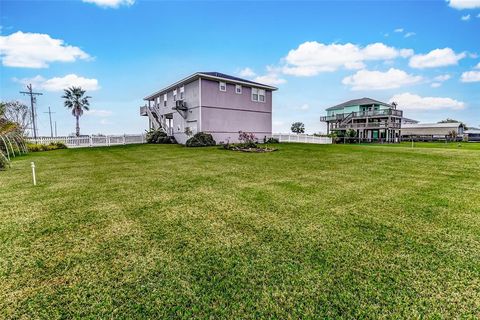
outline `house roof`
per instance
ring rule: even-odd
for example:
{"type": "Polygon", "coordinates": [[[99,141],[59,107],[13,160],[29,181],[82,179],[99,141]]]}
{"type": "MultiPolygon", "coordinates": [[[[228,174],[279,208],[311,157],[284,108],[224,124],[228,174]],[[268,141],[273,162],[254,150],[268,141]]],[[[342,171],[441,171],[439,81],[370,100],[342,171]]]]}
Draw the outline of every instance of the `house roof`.
{"type": "Polygon", "coordinates": [[[402,129],[405,128],[457,128],[461,126],[463,124],[459,122],[453,122],[451,123],[427,123],[407,124],[402,124],[402,129]]]}
{"type": "Polygon", "coordinates": [[[218,72],[197,72],[193,74],[158,91],[157,91],[150,95],[145,97],[144,100],[148,100],[153,98],[166,92],[174,88],[190,82],[200,78],[229,82],[229,83],[242,84],[248,86],[256,87],[268,90],[274,91],[278,89],[278,88],[264,84],[259,83],[244,79],[225,74],[218,72]]]}
{"type": "Polygon", "coordinates": [[[363,98],[350,100],[346,102],[342,103],[326,109],[328,111],[332,110],[343,109],[344,107],[362,105],[368,105],[377,104],[385,106],[392,108],[395,108],[390,104],[389,104],[376,100],[369,98],[365,97],[363,98]]]}
{"type": "Polygon", "coordinates": [[[406,123],[404,124],[408,123],[417,124],[419,123],[419,121],[409,118],[403,117],[402,119],[402,123],[406,123]]]}

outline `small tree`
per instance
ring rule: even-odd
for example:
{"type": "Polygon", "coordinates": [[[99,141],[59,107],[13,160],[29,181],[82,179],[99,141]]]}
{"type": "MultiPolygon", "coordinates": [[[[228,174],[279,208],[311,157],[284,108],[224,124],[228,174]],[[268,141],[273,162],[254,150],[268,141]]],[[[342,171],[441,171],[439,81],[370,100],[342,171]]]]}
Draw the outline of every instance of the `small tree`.
{"type": "Polygon", "coordinates": [[[294,122],[291,127],[291,130],[293,133],[300,134],[305,132],[305,127],[303,123],[301,122],[294,122]]]}
{"type": "Polygon", "coordinates": [[[448,135],[452,141],[456,141],[457,136],[458,136],[456,131],[455,130],[451,130],[453,131],[450,131],[448,135]]]}
{"type": "Polygon", "coordinates": [[[28,129],[31,123],[31,117],[29,108],[24,104],[18,101],[9,101],[11,102],[2,103],[3,107],[2,113],[4,119],[12,123],[16,123],[16,129],[21,136],[25,136],[28,129]]]}
{"type": "Polygon", "coordinates": [[[85,96],[86,91],[79,87],[75,87],[71,86],[73,87],[64,90],[64,95],[61,97],[65,99],[64,104],[65,107],[71,110],[72,114],[76,119],[76,136],[79,137],[80,135],[79,119],[83,114],[84,110],[89,111],[89,102],[90,96],[85,96]]]}

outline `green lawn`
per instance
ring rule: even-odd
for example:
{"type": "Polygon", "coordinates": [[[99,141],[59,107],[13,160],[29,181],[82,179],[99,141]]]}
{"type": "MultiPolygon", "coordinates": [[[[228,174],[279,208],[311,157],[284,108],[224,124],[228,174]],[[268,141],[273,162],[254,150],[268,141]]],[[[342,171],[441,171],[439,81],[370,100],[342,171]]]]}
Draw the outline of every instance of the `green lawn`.
{"type": "Polygon", "coordinates": [[[431,148],[452,149],[456,149],[460,150],[463,149],[472,150],[476,150],[480,151],[480,142],[447,142],[449,143],[441,142],[414,142],[412,145],[412,142],[405,141],[400,143],[394,144],[387,144],[389,145],[381,144],[366,144],[364,145],[381,146],[396,147],[419,148],[431,148]]]}
{"type": "Polygon", "coordinates": [[[396,146],[320,145],[280,144],[277,152],[260,154],[240,153],[213,148],[195,149],[172,145],[147,145],[59,150],[32,154],[15,159],[10,169],[0,173],[0,318],[224,318],[228,319],[253,318],[480,318],[480,151],[462,147],[449,149],[396,146]],[[30,161],[36,162],[39,185],[32,187],[30,161]]]}

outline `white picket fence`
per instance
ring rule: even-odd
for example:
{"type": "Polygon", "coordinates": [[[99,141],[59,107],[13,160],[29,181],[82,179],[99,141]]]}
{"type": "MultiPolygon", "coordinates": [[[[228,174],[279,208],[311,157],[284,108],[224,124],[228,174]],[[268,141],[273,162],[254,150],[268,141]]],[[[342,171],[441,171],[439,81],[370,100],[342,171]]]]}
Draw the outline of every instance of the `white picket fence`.
{"type": "Polygon", "coordinates": [[[332,139],[329,137],[320,137],[311,135],[301,134],[287,134],[277,133],[272,135],[272,137],[278,139],[280,143],[281,142],[289,142],[302,143],[323,144],[332,144],[332,139]]]}
{"type": "Polygon", "coordinates": [[[66,144],[70,148],[86,147],[107,146],[119,145],[134,144],[139,144],[146,143],[145,134],[126,134],[122,135],[115,135],[99,136],[91,135],[93,136],[72,137],[68,136],[52,137],[37,137],[37,139],[31,138],[27,140],[32,143],[43,144],[48,144],[52,142],[62,142],[66,144]]]}

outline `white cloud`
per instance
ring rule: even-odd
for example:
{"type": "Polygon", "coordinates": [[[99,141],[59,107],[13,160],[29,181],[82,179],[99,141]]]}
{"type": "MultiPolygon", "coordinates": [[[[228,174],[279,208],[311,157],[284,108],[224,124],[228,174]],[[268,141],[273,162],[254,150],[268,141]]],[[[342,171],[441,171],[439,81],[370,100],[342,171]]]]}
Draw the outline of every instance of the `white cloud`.
{"type": "Polygon", "coordinates": [[[361,70],[350,76],[346,77],[342,80],[343,84],[351,86],[353,90],[380,90],[398,88],[403,86],[415,84],[421,81],[423,77],[411,75],[402,70],[391,68],[385,72],[377,71],[361,70]]]}
{"type": "Polygon", "coordinates": [[[311,107],[307,104],[305,104],[301,105],[298,109],[303,110],[304,110],[304,111],[309,109],[311,107]]]}
{"type": "Polygon", "coordinates": [[[398,28],[394,30],[394,32],[399,33],[405,32],[404,31],[404,29],[402,28],[398,28]]]}
{"type": "Polygon", "coordinates": [[[462,52],[463,53],[456,54],[452,49],[447,47],[447,48],[433,50],[426,54],[421,54],[415,55],[411,57],[409,62],[409,66],[413,68],[420,68],[418,69],[426,68],[439,67],[453,65],[457,65],[458,61],[466,57],[466,53],[462,52]]]}
{"type": "Polygon", "coordinates": [[[0,56],[2,60],[2,65],[10,67],[41,68],[46,68],[50,62],[72,62],[78,59],[87,59],[91,57],[79,48],[65,44],[63,40],[51,38],[48,34],[32,33],[25,33],[20,31],[6,36],[0,36],[0,56]]]}
{"type": "Polygon", "coordinates": [[[480,69],[480,63],[479,63],[473,68],[476,69],[480,69]]]}
{"type": "Polygon", "coordinates": [[[351,69],[361,69],[365,67],[365,61],[374,60],[390,60],[399,57],[408,57],[414,54],[412,49],[397,49],[386,45],[382,43],[375,43],[362,47],[351,43],[341,44],[325,44],[314,41],[301,43],[296,49],[290,50],[284,60],[287,63],[282,67],[282,72],[289,75],[300,76],[313,76],[323,72],[333,72],[340,68],[351,69]]]}
{"type": "Polygon", "coordinates": [[[450,109],[457,110],[464,109],[465,103],[451,98],[445,97],[421,97],[421,96],[409,93],[401,93],[393,96],[388,102],[396,102],[401,110],[433,110],[450,109]]]}
{"type": "Polygon", "coordinates": [[[464,9],[471,9],[480,8],[480,0],[448,0],[449,4],[450,7],[461,10],[464,9]]]}
{"type": "Polygon", "coordinates": [[[247,67],[239,71],[239,76],[244,77],[251,78],[256,76],[256,74],[251,68],[247,67]]]}
{"type": "Polygon", "coordinates": [[[69,87],[74,86],[79,86],[88,91],[94,91],[100,89],[97,79],[93,79],[86,78],[73,74],[69,74],[63,77],[55,77],[50,79],[46,79],[39,75],[33,78],[17,79],[14,78],[14,81],[24,84],[32,84],[32,86],[38,89],[42,89],[48,91],[61,91],[69,87]]]}
{"type": "Polygon", "coordinates": [[[101,125],[109,125],[113,124],[112,122],[106,119],[101,119],[100,122],[101,125]]]}
{"type": "Polygon", "coordinates": [[[480,71],[466,71],[468,72],[463,72],[461,76],[461,81],[466,83],[469,82],[480,82],[480,71]]]}
{"type": "Polygon", "coordinates": [[[92,3],[104,8],[117,8],[121,6],[130,6],[134,4],[136,0],[82,0],[83,2],[88,3],[92,3]]]}
{"type": "Polygon", "coordinates": [[[270,73],[265,75],[256,77],[254,80],[256,82],[269,85],[277,85],[285,83],[287,81],[284,79],[279,77],[279,75],[275,73],[270,73]]]}
{"type": "Polygon", "coordinates": [[[440,75],[433,78],[433,81],[435,81],[431,83],[431,87],[433,88],[437,88],[441,86],[443,84],[441,83],[448,80],[452,77],[448,74],[443,74],[445,75],[440,75]]]}
{"type": "Polygon", "coordinates": [[[415,35],[417,34],[414,32],[408,32],[403,36],[406,38],[408,38],[415,35]]]}
{"type": "Polygon", "coordinates": [[[98,109],[91,109],[87,111],[85,111],[85,115],[98,117],[102,117],[103,118],[108,117],[112,115],[112,111],[108,110],[98,109]]]}
{"type": "Polygon", "coordinates": [[[468,15],[461,16],[461,20],[463,21],[467,21],[470,20],[471,16],[470,14],[466,14],[468,15]]]}
{"type": "Polygon", "coordinates": [[[443,74],[445,75],[440,75],[435,77],[434,80],[437,81],[441,82],[449,80],[452,77],[448,74],[443,74]]]}
{"type": "Polygon", "coordinates": [[[264,84],[273,85],[277,85],[282,84],[286,82],[286,80],[280,77],[280,70],[277,68],[271,66],[266,66],[267,72],[265,75],[255,77],[252,81],[258,82],[264,84]]]}

